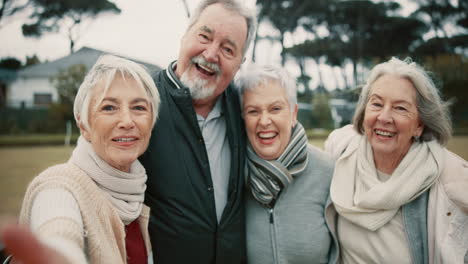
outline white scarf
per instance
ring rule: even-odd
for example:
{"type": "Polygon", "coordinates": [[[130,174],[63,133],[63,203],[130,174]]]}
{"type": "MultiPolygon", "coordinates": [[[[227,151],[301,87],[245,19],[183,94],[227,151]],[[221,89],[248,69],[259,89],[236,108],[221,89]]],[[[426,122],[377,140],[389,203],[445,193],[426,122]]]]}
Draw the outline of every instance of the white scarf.
{"type": "Polygon", "coordinates": [[[128,224],[135,220],[140,215],[143,205],[147,177],[145,169],[138,160],[134,161],[131,166],[129,173],[121,171],[111,166],[94,152],[91,144],[85,140],[81,135],[77,141],[77,145],[72,154],[70,161],[79,167],[88,174],[107,196],[119,215],[124,224],[128,224]]]}
{"type": "Polygon", "coordinates": [[[374,162],[372,149],[365,136],[359,135],[352,140],[341,157],[337,160],[331,186],[330,195],[337,211],[342,217],[368,230],[375,231],[391,220],[398,211],[401,206],[410,202],[429,189],[439,176],[443,168],[443,148],[435,141],[413,143],[408,152],[387,181],[381,182],[378,178],[374,162]]]}

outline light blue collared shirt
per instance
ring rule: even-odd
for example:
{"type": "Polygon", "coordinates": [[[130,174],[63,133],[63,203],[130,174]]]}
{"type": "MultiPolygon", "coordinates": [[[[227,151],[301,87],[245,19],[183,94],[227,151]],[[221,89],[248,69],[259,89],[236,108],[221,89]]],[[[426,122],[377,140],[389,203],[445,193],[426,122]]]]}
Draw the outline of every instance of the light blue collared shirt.
{"type": "Polygon", "coordinates": [[[217,218],[218,222],[220,221],[224,208],[227,202],[228,185],[229,181],[231,155],[230,148],[226,131],[226,122],[222,108],[222,99],[225,94],[221,94],[218,98],[213,108],[206,118],[206,119],[197,114],[197,118],[200,129],[203,136],[208,156],[214,192],[217,218]]]}

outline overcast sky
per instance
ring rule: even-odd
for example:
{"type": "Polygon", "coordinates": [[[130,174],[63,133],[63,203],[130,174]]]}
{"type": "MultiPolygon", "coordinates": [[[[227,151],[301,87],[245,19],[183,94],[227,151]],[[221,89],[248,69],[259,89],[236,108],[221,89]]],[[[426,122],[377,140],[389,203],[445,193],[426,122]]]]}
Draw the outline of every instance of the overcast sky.
{"type": "MultiPolygon", "coordinates": [[[[155,64],[164,68],[172,61],[177,58],[180,40],[188,23],[186,12],[181,0],[115,0],[116,5],[123,11],[118,15],[107,15],[99,17],[87,26],[76,46],[78,48],[86,46],[123,55],[128,57],[155,64]]],[[[11,56],[25,61],[26,56],[37,55],[41,61],[48,60],[54,60],[69,54],[69,43],[65,35],[55,34],[46,34],[38,39],[22,37],[21,26],[24,22],[27,15],[21,14],[1,23],[0,32],[0,58],[11,56]]],[[[277,43],[272,43],[268,41],[262,41],[257,49],[257,62],[265,64],[280,64],[280,59],[281,46],[277,43]]],[[[333,78],[333,69],[327,66],[322,66],[325,86],[329,89],[344,86],[344,81],[333,78]]],[[[300,33],[286,39],[288,45],[302,42],[306,37],[306,33],[300,33]]],[[[316,65],[308,65],[309,73],[312,77],[312,87],[316,87],[318,78],[316,69],[316,65]]],[[[290,61],[287,65],[288,70],[295,76],[299,76],[299,67],[290,61]]],[[[200,0],[186,0],[192,12],[200,0]]],[[[261,25],[259,33],[263,35],[272,29],[265,25],[261,25]]],[[[239,0],[250,6],[255,5],[255,0],[239,0]]],[[[411,10],[407,5],[406,10],[411,10]]],[[[402,3],[406,0],[398,0],[402,3]]]]}
{"type": "MultiPolygon", "coordinates": [[[[105,15],[88,24],[81,40],[77,43],[77,47],[87,46],[124,55],[145,61],[157,64],[164,67],[177,57],[180,41],[188,22],[186,12],[181,0],[118,0],[114,1],[123,12],[118,15],[105,15]]],[[[25,60],[26,56],[38,55],[41,60],[53,60],[69,54],[69,43],[65,35],[55,34],[47,34],[39,39],[29,38],[23,38],[21,31],[21,26],[24,22],[24,18],[20,17],[13,18],[0,28],[0,58],[10,56],[25,60]]],[[[199,0],[187,0],[190,9],[194,9],[199,0]]],[[[246,4],[253,5],[254,1],[244,0],[246,4]]]]}

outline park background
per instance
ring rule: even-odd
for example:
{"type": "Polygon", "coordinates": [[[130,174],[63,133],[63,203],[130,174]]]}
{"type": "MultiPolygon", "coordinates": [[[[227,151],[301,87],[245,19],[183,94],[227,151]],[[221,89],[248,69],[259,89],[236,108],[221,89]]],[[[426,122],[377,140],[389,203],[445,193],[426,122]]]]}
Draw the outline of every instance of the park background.
{"type": "MultiPolygon", "coordinates": [[[[299,119],[307,129],[310,142],[320,147],[330,131],[350,122],[362,83],[373,66],[394,56],[401,58],[409,57],[429,70],[443,98],[451,103],[451,111],[454,128],[454,136],[447,148],[468,160],[468,86],[468,0],[458,0],[244,0],[245,4],[257,7],[260,24],[254,42],[247,54],[247,63],[273,64],[285,66],[297,79],[300,108],[299,119]]],[[[41,171],[51,165],[66,161],[70,155],[78,134],[71,111],[74,94],[91,64],[66,65],[47,80],[53,90],[53,96],[37,96],[30,100],[16,101],[8,97],[12,89],[32,89],[36,83],[30,82],[26,88],[13,85],[27,73],[42,67],[48,67],[80,55],[84,50],[117,54],[157,68],[164,68],[177,57],[180,41],[194,8],[200,0],[138,0],[134,1],[82,0],[1,0],[0,12],[0,214],[17,214],[28,182],[41,171]]]]}

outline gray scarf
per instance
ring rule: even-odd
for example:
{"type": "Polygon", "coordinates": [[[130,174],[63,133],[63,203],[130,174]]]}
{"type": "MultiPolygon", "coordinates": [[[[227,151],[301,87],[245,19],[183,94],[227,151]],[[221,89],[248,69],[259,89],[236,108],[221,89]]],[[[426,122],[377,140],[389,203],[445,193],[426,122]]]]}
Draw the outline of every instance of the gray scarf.
{"type": "Polygon", "coordinates": [[[129,173],[121,171],[111,166],[96,154],[90,143],[80,136],[78,140],[77,145],[72,154],[70,161],[87,173],[88,175],[107,196],[119,215],[124,224],[128,224],[135,220],[140,215],[143,205],[147,177],[145,169],[138,160],[134,161],[131,166],[129,173]]]}
{"type": "Polygon", "coordinates": [[[298,176],[307,167],[308,161],[308,155],[307,148],[308,140],[304,129],[301,124],[297,123],[292,130],[292,134],[287,147],[277,160],[268,161],[261,158],[257,155],[249,144],[247,148],[247,158],[246,175],[248,184],[248,188],[250,188],[254,198],[262,205],[270,208],[273,207],[281,192],[285,188],[292,182],[294,176],[298,176]]]}

